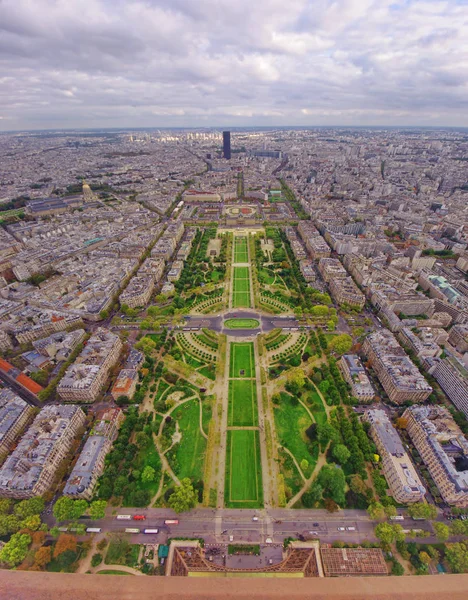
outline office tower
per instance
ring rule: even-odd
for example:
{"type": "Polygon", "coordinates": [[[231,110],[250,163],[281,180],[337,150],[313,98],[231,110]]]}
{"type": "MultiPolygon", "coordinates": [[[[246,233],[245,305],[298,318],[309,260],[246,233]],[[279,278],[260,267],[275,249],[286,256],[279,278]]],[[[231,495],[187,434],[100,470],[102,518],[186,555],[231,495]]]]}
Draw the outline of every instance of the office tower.
{"type": "Polygon", "coordinates": [[[223,131],[223,150],[224,158],[228,160],[231,159],[231,149],[230,136],[230,132],[228,131],[223,131]]]}

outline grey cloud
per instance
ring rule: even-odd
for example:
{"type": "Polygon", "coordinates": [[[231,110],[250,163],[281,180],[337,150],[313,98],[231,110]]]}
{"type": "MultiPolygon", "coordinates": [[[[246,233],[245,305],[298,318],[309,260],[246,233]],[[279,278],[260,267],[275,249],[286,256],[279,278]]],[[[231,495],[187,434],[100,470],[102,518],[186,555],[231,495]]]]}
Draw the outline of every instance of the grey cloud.
{"type": "Polygon", "coordinates": [[[236,0],[113,0],[0,0],[0,126],[4,129],[71,126],[139,126],[229,124],[372,124],[468,124],[468,15],[466,5],[416,0],[395,9],[391,0],[288,0],[236,0]]]}

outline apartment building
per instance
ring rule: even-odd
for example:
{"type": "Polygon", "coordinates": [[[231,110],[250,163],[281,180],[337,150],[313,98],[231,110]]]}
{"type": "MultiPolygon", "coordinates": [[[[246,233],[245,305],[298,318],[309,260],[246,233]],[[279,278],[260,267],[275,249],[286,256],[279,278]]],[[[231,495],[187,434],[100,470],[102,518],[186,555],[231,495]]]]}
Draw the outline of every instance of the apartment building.
{"type": "Polygon", "coordinates": [[[184,265],[183,261],[179,260],[175,260],[171,266],[171,267],[167,275],[167,280],[171,282],[173,282],[178,281],[182,273],[184,266],[184,265]]]}
{"type": "Polygon", "coordinates": [[[314,269],[313,262],[309,259],[303,259],[299,261],[299,267],[302,274],[306,282],[312,282],[316,280],[316,274],[314,269]]]}
{"type": "Polygon", "coordinates": [[[367,356],[390,400],[398,404],[402,404],[406,401],[422,402],[431,394],[432,388],[427,382],[399,344],[394,335],[388,329],[382,329],[367,336],[363,346],[363,351],[367,356]]]}
{"type": "Polygon", "coordinates": [[[349,276],[346,270],[338,259],[328,258],[320,258],[318,265],[318,269],[321,275],[325,282],[329,283],[333,279],[344,279],[349,276]]]}
{"type": "Polygon", "coordinates": [[[93,402],[97,397],[108,377],[109,370],[115,365],[121,352],[122,344],[118,336],[103,328],[99,328],[88,341],[86,346],[73,364],[69,366],[57,388],[58,393],[63,400],[79,402],[93,402]]]}
{"type": "Polygon", "coordinates": [[[358,356],[356,355],[343,355],[341,359],[337,362],[340,369],[346,382],[351,386],[351,395],[361,402],[371,402],[375,396],[375,392],[368,376],[358,356]]]}
{"type": "Polygon", "coordinates": [[[104,470],[106,456],[111,449],[113,441],[116,439],[119,428],[124,419],[124,415],[120,409],[114,408],[105,411],[99,415],[95,425],[90,434],[63,490],[63,494],[70,497],[91,500],[98,479],[104,470]]]}
{"type": "Polygon", "coordinates": [[[312,258],[318,260],[322,258],[330,257],[331,250],[330,248],[322,236],[318,235],[306,239],[305,242],[306,247],[312,258]]]}
{"type": "Polygon", "coordinates": [[[69,451],[76,436],[85,423],[86,419],[84,412],[77,406],[65,406],[51,405],[42,409],[26,432],[20,440],[16,448],[0,469],[0,497],[6,497],[24,499],[42,495],[52,487],[57,470],[69,451]]]}
{"type": "Polygon", "coordinates": [[[468,417],[468,371],[463,364],[454,357],[450,356],[443,359],[433,359],[428,366],[428,371],[436,379],[440,386],[457,408],[461,411],[468,417]]]}
{"type": "Polygon", "coordinates": [[[214,202],[218,203],[222,200],[220,195],[218,193],[201,191],[191,189],[193,190],[186,190],[183,194],[183,198],[185,202],[214,202]]]}
{"type": "Polygon", "coordinates": [[[64,331],[55,333],[45,338],[40,339],[33,342],[33,346],[38,353],[56,362],[60,362],[68,359],[73,350],[84,340],[86,333],[84,329],[78,329],[71,332],[64,331]]]}
{"type": "Polygon", "coordinates": [[[156,284],[160,280],[163,274],[165,266],[165,261],[162,259],[147,258],[143,263],[138,271],[138,275],[150,275],[156,284]]]}
{"type": "Polygon", "coordinates": [[[0,331],[0,350],[1,352],[5,352],[13,348],[13,346],[12,341],[10,337],[5,331],[1,330],[0,331]]]}
{"type": "Polygon", "coordinates": [[[396,430],[383,409],[368,409],[365,414],[365,418],[371,424],[370,433],[376,445],[381,458],[382,467],[393,497],[400,503],[409,503],[423,501],[426,491],[396,430]]]}
{"type": "Polygon", "coordinates": [[[365,303],[365,297],[356,285],[351,277],[347,277],[342,279],[331,279],[329,285],[330,293],[336,302],[341,305],[346,304],[350,306],[362,309],[365,303]]]}
{"type": "Polygon", "coordinates": [[[138,370],[125,368],[121,370],[112,388],[111,394],[115,401],[116,399],[123,395],[128,397],[129,399],[133,398],[136,388],[138,381],[138,370]]]}
{"type": "Polygon", "coordinates": [[[463,353],[468,352],[468,325],[454,325],[450,331],[448,339],[449,342],[458,352],[463,353]]]}
{"type": "Polygon", "coordinates": [[[133,277],[126,288],[120,296],[119,301],[121,305],[126,305],[131,308],[142,307],[146,306],[151,298],[154,288],[155,282],[152,276],[148,274],[143,274],[133,277]]]}
{"type": "Polygon", "coordinates": [[[36,410],[30,405],[9,389],[5,388],[0,390],[0,464],[6,458],[13,444],[25,428],[32,420],[36,410]]]}
{"type": "Polygon", "coordinates": [[[468,442],[446,408],[441,406],[414,406],[409,408],[404,412],[403,416],[407,421],[407,430],[415,446],[428,469],[444,501],[453,506],[468,507],[468,442]]]}
{"type": "Polygon", "coordinates": [[[436,357],[441,355],[442,350],[437,343],[436,343],[430,338],[420,339],[409,327],[404,327],[399,331],[398,336],[402,344],[406,346],[412,350],[418,358],[423,359],[427,357],[436,357]]]}

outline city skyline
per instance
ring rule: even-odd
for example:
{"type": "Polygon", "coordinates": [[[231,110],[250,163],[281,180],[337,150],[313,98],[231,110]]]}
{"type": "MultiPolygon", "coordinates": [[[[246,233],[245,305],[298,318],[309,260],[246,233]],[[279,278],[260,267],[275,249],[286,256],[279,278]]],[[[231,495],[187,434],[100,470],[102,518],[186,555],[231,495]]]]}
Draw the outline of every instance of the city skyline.
{"type": "Polygon", "coordinates": [[[116,7],[105,0],[87,0],[79,3],[24,2],[7,0],[0,4],[0,75],[3,91],[0,113],[0,131],[79,128],[200,127],[285,126],[401,126],[468,127],[467,94],[467,1],[449,2],[381,2],[348,0],[313,4],[306,0],[294,0],[286,10],[277,0],[252,4],[205,1],[194,6],[185,0],[170,3],[164,0],[149,3],[122,1],[116,7]]]}

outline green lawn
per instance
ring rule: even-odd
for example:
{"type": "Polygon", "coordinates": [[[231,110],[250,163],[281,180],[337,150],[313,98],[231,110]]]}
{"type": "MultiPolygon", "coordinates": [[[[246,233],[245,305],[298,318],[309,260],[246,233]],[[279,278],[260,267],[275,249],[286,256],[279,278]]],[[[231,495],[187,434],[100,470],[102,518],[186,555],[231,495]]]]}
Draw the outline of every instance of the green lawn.
{"type": "Polygon", "coordinates": [[[318,425],[323,425],[328,420],[326,411],[322,401],[319,395],[316,391],[313,391],[308,394],[308,403],[311,410],[318,425]]]}
{"type": "Polygon", "coordinates": [[[235,237],[234,258],[234,262],[248,262],[248,249],[247,238],[243,237],[235,237]]]}
{"type": "Polygon", "coordinates": [[[274,273],[271,270],[262,268],[258,272],[258,279],[260,283],[263,283],[268,285],[272,285],[275,281],[276,278],[274,273]]]}
{"type": "Polygon", "coordinates": [[[238,308],[248,308],[251,306],[250,291],[250,284],[249,271],[248,267],[234,267],[233,276],[233,307],[238,308]]]}
{"type": "Polygon", "coordinates": [[[258,430],[228,430],[227,435],[226,487],[225,492],[225,506],[231,508],[254,508],[262,506],[263,500],[261,473],[261,463],[258,430]]]}
{"type": "Polygon", "coordinates": [[[280,407],[274,409],[275,421],[279,443],[290,451],[295,457],[299,464],[305,458],[309,464],[303,474],[307,477],[311,474],[318,457],[318,448],[317,444],[312,444],[308,439],[305,432],[312,422],[308,413],[302,405],[293,406],[289,401],[283,401],[280,407]]]}
{"type": "Polygon", "coordinates": [[[199,425],[200,415],[199,400],[191,400],[172,412],[172,417],[178,422],[180,431],[182,435],[181,441],[174,446],[169,452],[167,456],[172,467],[180,479],[187,477],[191,478],[195,480],[199,480],[203,478],[206,446],[206,439],[202,436],[199,425]],[[175,460],[171,459],[175,455],[175,460]]]}
{"type": "Polygon", "coordinates": [[[251,319],[233,318],[225,321],[224,324],[225,327],[231,329],[253,329],[258,328],[260,324],[257,319],[251,319]]]}
{"type": "Polygon", "coordinates": [[[135,576],[133,575],[135,574],[122,571],[114,570],[102,570],[97,573],[97,574],[102,575],[107,575],[126,576],[135,576]]]}
{"type": "Polygon", "coordinates": [[[255,376],[254,369],[254,348],[252,342],[237,342],[231,343],[230,350],[230,377],[235,378],[242,377],[251,378],[255,376]]]}
{"type": "Polygon", "coordinates": [[[238,292],[233,294],[233,303],[232,301],[233,308],[251,308],[251,303],[250,292],[238,292]]]}
{"type": "Polygon", "coordinates": [[[229,403],[228,426],[240,427],[249,426],[257,426],[258,422],[256,383],[254,380],[229,380],[229,403]]]}

